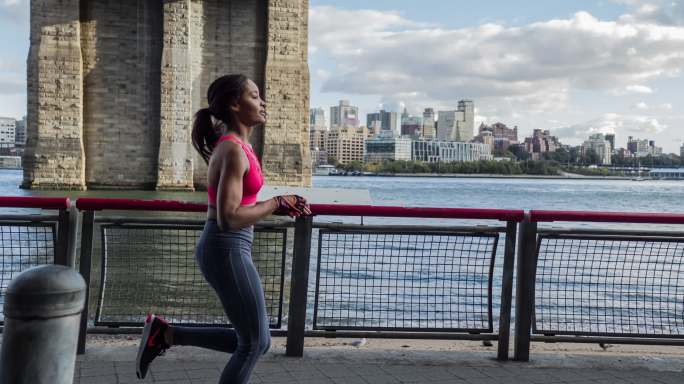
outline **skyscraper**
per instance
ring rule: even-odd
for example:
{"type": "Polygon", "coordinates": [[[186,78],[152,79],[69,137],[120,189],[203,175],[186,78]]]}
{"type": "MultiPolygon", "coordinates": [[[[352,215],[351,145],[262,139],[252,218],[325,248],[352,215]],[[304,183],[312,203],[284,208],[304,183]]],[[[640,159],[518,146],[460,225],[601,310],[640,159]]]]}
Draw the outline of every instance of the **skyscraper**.
{"type": "Polygon", "coordinates": [[[325,115],[323,108],[311,108],[310,111],[310,130],[316,130],[320,131],[322,130],[326,130],[325,115]]]}
{"type": "Polygon", "coordinates": [[[338,106],[334,106],[330,108],[330,118],[331,122],[330,127],[332,129],[343,127],[353,127],[355,128],[359,126],[358,107],[354,106],[351,106],[349,100],[340,100],[338,106]]]}
{"type": "Polygon", "coordinates": [[[473,140],[474,128],[474,105],[472,101],[468,100],[459,101],[457,110],[443,111],[438,111],[438,125],[437,136],[439,140],[467,142],[473,140]]]}
{"type": "Polygon", "coordinates": [[[435,122],[435,116],[433,108],[426,108],[423,113],[423,119],[422,136],[429,139],[436,137],[435,122]]]}
{"type": "Polygon", "coordinates": [[[474,130],[474,104],[472,100],[462,100],[458,102],[458,109],[461,118],[457,124],[459,141],[463,141],[465,142],[473,140],[474,130]]]}
{"type": "Polygon", "coordinates": [[[392,133],[392,136],[399,136],[399,129],[397,119],[397,112],[389,112],[382,110],[380,111],[381,127],[382,131],[387,131],[392,133]]]}

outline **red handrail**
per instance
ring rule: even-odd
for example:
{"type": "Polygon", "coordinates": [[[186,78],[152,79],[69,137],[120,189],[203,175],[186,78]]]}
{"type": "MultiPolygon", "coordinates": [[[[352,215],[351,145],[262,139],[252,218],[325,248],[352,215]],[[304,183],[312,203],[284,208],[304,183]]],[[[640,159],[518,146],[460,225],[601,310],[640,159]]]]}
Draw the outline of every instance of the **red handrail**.
{"type": "Polygon", "coordinates": [[[359,216],[398,217],[427,218],[452,218],[475,219],[489,219],[505,221],[522,221],[524,218],[524,210],[518,210],[491,209],[469,208],[441,208],[419,207],[378,206],[362,205],[339,205],[311,204],[312,212],[316,215],[359,216]]]}
{"type": "Polygon", "coordinates": [[[80,210],[88,211],[105,210],[132,210],[153,211],[202,212],[207,210],[207,203],[199,203],[171,200],[145,200],[117,198],[78,198],[76,201],[76,207],[80,210]]]}
{"type": "Polygon", "coordinates": [[[53,209],[68,209],[70,206],[70,202],[69,198],[63,197],[46,197],[24,196],[0,196],[0,207],[30,208],[53,209]]]}
{"type": "Polygon", "coordinates": [[[572,211],[531,210],[530,213],[530,221],[537,222],[567,221],[598,222],[629,223],[673,224],[684,224],[684,214],[656,213],[609,212],[572,211]]]}
{"type": "MultiPolygon", "coordinates": [[[[489,219],[507,221],[522,221],[524,217],[524,210],[516,210],[487,209],[465,208],[420,208],[385,206],[312,204],[311,209],[314,215],[359,216],[433,218],[489,219]]],[[[201,212],[207,209],[207,203],[198,203],[168,200],[141,200],[114,198],[78,198],[76,202],[76,207],[81,210],[133,210],[201,212]]]]}

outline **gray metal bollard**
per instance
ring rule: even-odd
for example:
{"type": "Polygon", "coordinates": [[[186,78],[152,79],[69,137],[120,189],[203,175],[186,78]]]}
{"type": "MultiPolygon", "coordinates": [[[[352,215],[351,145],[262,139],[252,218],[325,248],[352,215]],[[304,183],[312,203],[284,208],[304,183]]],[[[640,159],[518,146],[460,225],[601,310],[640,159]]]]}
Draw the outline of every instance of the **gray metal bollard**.
{"type": "Polygon", "coordinates": [[[81,314],[85,300],[85,282],[79,273],[70,268],[57,265],[45,265],[26,270],[14,278],[7,288],[4,305],[5,320],[0,361],[0,384],[60,384],[73,383],[78,335],[81,314]]]}

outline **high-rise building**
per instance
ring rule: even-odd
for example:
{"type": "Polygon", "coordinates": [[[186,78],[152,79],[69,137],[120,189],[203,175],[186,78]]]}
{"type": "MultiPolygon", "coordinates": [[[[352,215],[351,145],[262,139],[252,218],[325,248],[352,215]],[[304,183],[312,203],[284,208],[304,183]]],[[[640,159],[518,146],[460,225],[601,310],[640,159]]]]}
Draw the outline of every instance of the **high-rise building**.
{"type": "Polygon", "coordinates": [[[377,113],[371,113],[367,114],[366,122],[366,126],[367,126],[369,130],[376,125],[381,126],[381,116],[379,112],[375,112],[377,113]]]}
{"type": "Polygon", "coordinates": [[[364,161],[365,142],[367,134],[365,127],[360,128],[346,127],[336,129],[325,132],[325,149],[328,155],[343,164],[347,164],[353,161],[364,161]]]}
{"type": "Polygon", "coordinates": [[[616,149],[615,144],[615,134],[605,134],[605,140],[609,141],[611,145],[612,150],[614,153],[616,149]]]}
{"type": "Polygon", "coordinates": [[[459,141],[470,141],[473,139],[474,131],[474,104],[472,100],[462,100],[458,102],[458,110],[461,114],[461,118],[458,122],[458,133],[461,140],[459,141]]]}
{"type": "Polygon", "coordinates": [[[466,162],[484,160],[492,160],[491,148],[489,145],[480,143],[470,143],[451,141],[427,140],[413,140],[412,160],[431,163],[440,162],[466,162]]]}
{"type": "Polygon", "coordinates": [[[683,160],[684,158],[684,144],[682,144],[682,146],[680,148],[680,156],[683,160]]]}
{"type": "Polygon", "coordinates": [[[351,127],[355,128],[359,126],[358,106],[351,106],[349,100],[340,100],[338,106],[334,106],[330,108],[330,128],[332,129],[344,127],[351,127]]]}
{"type": "Polygon", "coordinates": [[[414,138],[418,138],[421,134],[422,122],[422,118],[419,116],[408,116],[402,119],[401,132],[401,136],[409,136],[414,138]]]}
{"type": "Polygon", "coordinates": [[[380,111],[381,127],[381,131],[387,131],[391,132],[393,136],[399,136],[400,132],[399,133],[398,117],[396,112],[390,112],[382,110],[380,111]]]}
{"type": "Polygon", "coordinates": [[[639,139],[635,139],[631,136],[628,136],[627,148],[632,156],[636,157],[657,156],[662,156],[662,148],[655,145],[655,141],[650,140],[646,139],[641,140],[639,139]]]}
{"type": "Polygon", "coordinates": [[[457,110],[443,111],[438,111],[438,123],[437,136],[439,140],[448,141],[458,141],[467,142],[473,140],[474,128],[474,105],[472,101],[468,100],[459,101],[457,110]]]}
{"type": "Polygon", "coordinates": [[[515,125],[513,129],[509,128],[503,123],[498,122],[488,126],[483,123],[479,126],[478,135],[474,139],[474,141],[492,145],[492,151],[504,152],[512,145],[518,144],[518,129],[515,125]]]}
{"type": "Polygon", "coordinates": [[[22,120],[16,120],[15,135],[15,146],[22,148],[26,145],[26,140],[27,116],[23,116],[22,120]]]}
{"type": "Polygon", "coordinates": [[[598,133],[590,136],[588,140],[584,141],[581,147],[582,156],[586,156],[589,151],[593,151],[598,155],[599,159],[601,165],[610,165],[612,157],[612,149],[609,141],[605,140],[604,134],[598,133]]]}
{"type": "Polygon", "coordinates": [[[5,149],[15,148],[16,136],[16,121],[14,118],[0,117],[0,148],[5,149]]]}
{"type": "Polygon", "coordinates": [[[323,108],[311,108],[310,111],[310,130],[317,130],[321,131],[327,129],[325,119],[325,113],[323,108]]]}
{"type": "Polygon", "coordinates": [[[365,161],[369,163],[380,163],[387,160],[392,161],[399,160],[403,160],[407,161],[411,160],[412,150],[412,139],[405,137],[384,137],[380,136],[366,141],[366,146],[365,161]]]}
{"type": "Polygon", "coordinates": [[[423,120],[422,131],[421,133],[423,138],[430,139],[436,137],[435,122],[435,116],[433,108],[426,108],[423,113],[423,120]]]}
{"type": "Polygon", "coordinates": [[[540,160],[542,155],[541,154],[554,152],[559,149],[561,145],[557,137],[551,136],[549,130],[534,129],[532,137],[525,138],[524,145],[525,151],[530,154],[532,160],[540,160]]]}

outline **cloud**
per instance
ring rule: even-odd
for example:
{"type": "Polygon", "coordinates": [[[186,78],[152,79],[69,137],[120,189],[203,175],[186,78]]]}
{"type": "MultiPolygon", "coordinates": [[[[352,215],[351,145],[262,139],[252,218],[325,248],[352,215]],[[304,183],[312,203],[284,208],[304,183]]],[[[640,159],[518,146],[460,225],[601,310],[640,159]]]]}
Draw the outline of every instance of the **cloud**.
{"type": "Polygon", "coordinates": [[[684,25],[684,6],[680,0],[675,1],[671,0],[613,0],[614,2],[626,4],[630,9],[630,13],[620,17],[620,20],[627,22],[642,22],[653,23],[663,25],[680,26],[684,25]]]}
{"type": "Polygon", "coordinates": [[[633,107],[633,108],[638,110],[645,111],[660,112],[671,111],[673,107],[671,103],[664,103],[657,105],[649,105],[643,101],[636,103],[633,107]]]}
{"type": "Polygon", "coordinates": [[[565,140],[571,143],[576,144],[586,139],[592,134],[598,133],[611,134],[621,137],[631,136],[645,138],[652,137],[665,131],[668,127],[664,124],[659,122],[656,118],[640,115],[623,115],[612,113],[607,113],[597,118],[578,124],[552,129],[552,134],[558,136],[561,141],[565,140]]]}
{"type": "Polygon", "coordinates": [[[596,90],[622,95],[631,93],[644,94],[654,92],[647,84],[651,80],[679,75],[684,63],[684,28],[660,25],[633,20],[603,21],[586,12],[579,12],[570,18],[539,22],[519,27],[508,27],[492,23],[470,28],[450,29],[417,23],[395,12],[351,11],[330,7],[312,7],[310,15],[310,41],[319,54],[325,54],[337,65],[329,79],[323,83],[321,91],[351,94],[384,95],[388,98],[399,99],[406,95],[416,95],[411,102],[426,105],[455,105],[460,98],[476,99],[486,115],[499,115],[496,111],[486,110],[485,105],[506,105],[518,113],[529,114],[559,111],[566,108],[571,90],[596,90]]]}

